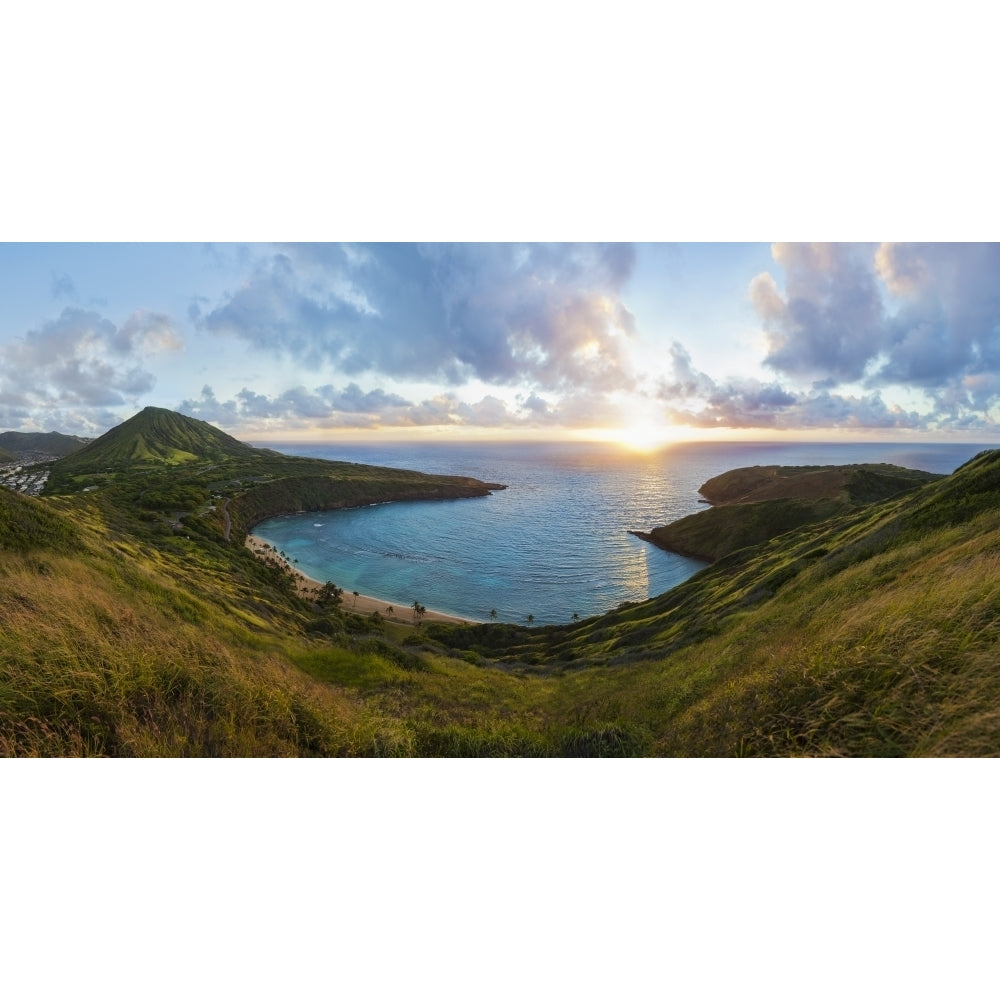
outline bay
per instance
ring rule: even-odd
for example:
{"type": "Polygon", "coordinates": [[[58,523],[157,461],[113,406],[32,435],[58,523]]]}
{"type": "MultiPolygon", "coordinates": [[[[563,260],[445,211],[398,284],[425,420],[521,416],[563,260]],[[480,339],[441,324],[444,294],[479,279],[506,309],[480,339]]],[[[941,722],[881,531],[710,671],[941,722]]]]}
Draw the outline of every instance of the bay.
{"type": "Polygon", "coordinates": [[[704,567],[704,563],[665,552],[627,533],[631,529],[648,530],[702,509],[697,490],[708,478],[733,468],[755,465],[815,465],[882,462],[947,474],[988,446],[975,444],[847,443],[704,443],[675,445],[650,453],[632,452],[613,444],[576,442],[392,443],[266,444],[288,454],[459,475],[508,485],[488,497],[469,500],[392,503],[351,510],[289,515],[262,522],[253,532],[286,553],[309,577],[376,597],[401,611],[416,601],[429,608],[477,621],[490,620],[493,609],[501,622],[564,623],[608,611],[625,602],[641,601],[674,587],[704,567]]]}

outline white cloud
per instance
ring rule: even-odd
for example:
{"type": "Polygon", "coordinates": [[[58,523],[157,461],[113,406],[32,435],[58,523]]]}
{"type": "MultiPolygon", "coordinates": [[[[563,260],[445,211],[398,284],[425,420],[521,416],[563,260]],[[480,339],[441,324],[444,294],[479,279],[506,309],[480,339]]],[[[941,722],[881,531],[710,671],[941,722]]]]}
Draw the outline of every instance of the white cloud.
{"type": "Polygon", "coordinates": [[[634,319],[622,300],[622,290],[633,268],[634,252],[629,245],[381,244],[368,247],[329,245],[292,246],[258,263],[241,287],[198,320],[206,330],[237,336],[261,350],[287,355],[350,377],[371,372],[402,379],[436,379],[457,387],[473,379],[498,386],[524,384],[551,389],[586,387],[595,392],[627,387],[633,382],[624,345],[636,332],[634,319]]]}
{"type": "Polygon", "coordinates": [[[166,316],[136,312],[119,328],[96,312],[67,306],[57,318],[0,347],[0,405],[31,412],[36,420],[46,411],[70,411],[82,408],[105,409],[135,403],[152,390],[156,378],[143,366],[150,356],[163,350],[177,349],[181,342],[166,316]]]}

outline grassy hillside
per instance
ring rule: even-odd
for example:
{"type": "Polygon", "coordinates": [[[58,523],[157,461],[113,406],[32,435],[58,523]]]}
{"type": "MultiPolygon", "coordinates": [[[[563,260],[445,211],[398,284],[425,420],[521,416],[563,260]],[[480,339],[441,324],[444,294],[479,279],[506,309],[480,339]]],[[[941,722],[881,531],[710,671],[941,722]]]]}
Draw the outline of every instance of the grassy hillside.
{"type": "Polygon", "coordinates": [[[23,497],[0,487],[0,553],[13,552],[27,552],[41,549],[70,550],[77,539],[77,533],[69,519],[60,515],[48,506],[33,498],[23,497]]]}
{"type": "Polygon", "coordinates": [[[84,447],[86,442],[76,437],[53,432],[48,433],[20,432],[9,431],[0,434],[0,453],[5,449],[14,454],[29,452],[42,454],[55,457],[62,457],[73,453],[84,447]]]}
{"type": "Polygon", "coordinates": [[[714,506],[782,499],[815,500],[840,498],[861,502],[874,502],[940,478],[938,474],[904,468],[884,463],[831,466],[758,466],[731,470],[710,479],[700,487],[699,492],[714,506]]]}
{"type": "Polygon", "coordinates": [[[65,489],[78,477],[96,473],[133,472],[143,467],[158,467],[250,456],[255,449],[240,442],[209,424],[160,408],[148,407],[141,412],[57,463],[54,470],[57,485],[53,489],[65,489]]]}
{"type": "Polygon", "coordinates": [[[149,407],[74,454],[53,464],[45,492],[48,497],[97,491],[108,518],[138,518],[169,530],[183,522],[189,530],[241,543],[248,529],[271,515],[301,509],[333,509],[398,499],[456,498],[482,496],[503,485],[485,484],[467,477],[429,475],[418,472],[288,456],[243,444],[208,424],[168,411],[149,407]]]}
{"type": "MultiPolygon", "coordinates": [[[[1000,752],[1000,472],[1000,453],[988,451],[952,475],[882,501],[851,508],[728,555],[668,594],[565,627],[406,625],[353,615],[333,599],[317,605],[300,600],[282,569],[261,564],[217,529],[216,509],[175,528],[136,502],[149,475],[120,477],[101,489],[30,499],[0,493],[0,752],[9,754],[208,755],[446,755],[991,755],[1000,752]]],[[[293,484],[264,477],[243,484],[244,496],[293,484]]],[[[375,474],[355,466],[355,494],[378,487],[375,474]]]]}
{"type": "Polygon", "coordinates": [[[759,544],[786,532],[871,503],[876,503],[941,478],[935,474],[883,464],[816,467],[755,467],[732,470],[708,481],[700,488],[701,494],[715,506],[646,533],[637,531],[632,533],[667,550],[708,561],[715,561],[741,548],[759,544]]]}
{"type": "MultiPolygon", "coordinates": [[[[556,674],[577,663],[568,689],[609,727],[626,720],[647,738],[641,752],[669,754],[991,755],[1000,752],[1000,682],[997,616],[1000,609],[1000,453],[989,451],[949,477],[909,495],[792,532],[759,547],[740,550],[663,596],[568,628],[510,632],[498,649],[481,642],[480,650],[556,674]]],[[[457,648],[475,648],[475,629],[451,636],[436,628],[438,638],[457,648]]]]}

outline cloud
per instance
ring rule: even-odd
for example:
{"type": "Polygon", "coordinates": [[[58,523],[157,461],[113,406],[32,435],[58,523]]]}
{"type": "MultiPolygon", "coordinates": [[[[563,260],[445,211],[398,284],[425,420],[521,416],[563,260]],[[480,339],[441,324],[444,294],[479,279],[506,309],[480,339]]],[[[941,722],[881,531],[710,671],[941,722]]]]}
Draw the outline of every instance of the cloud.
{"type": "Polygon", "coordinates": [[[889,323],[892,345],[877,376],[881,383],[908,382],[932,388],[952,386],[967,377],[1000,372],[1000,244],[882,244],[875,257],[876,268],[887,289],[901,304],[889,323]]]}
{"type": "Polygon", "coordinates": [[[210,385],[204,385],[198,397],[185,399],[177,406],[178,412],[245,433],[268,431],[293,432],[297,430],[438,427],[526,430],[541,427],[592,427],[617,420],[621,413],[605,399],[584,393],[562,397],[557,404],[534,393],[507,401],[489,393],[477,401],[464,401],[453,391],[444,391],[418,403],[380,389],[364,390],[354,382],[339,389],[329,384],[312,389],[300,386],[270,396],[244,386],[231,400],[221,401],[210,385]]]}
{"type": "Polygon", "coordinates": [[[899,428],[922,429],[929,425],[928,417],[885,403],[877,392],[861,396],[834,394],[825,388],[801,392],[790,391],[778,382],[766,383],[752,378],[728,378],[720,382],[693,368],[689,354],[679,343],[671,346],[672,377],[661,381],[658,395],[666,402],[666,414],[673,422],[703,428],[760,428],[778,430],[826,428],[853,429],[899,428]]]}
{"type": "Polygon", "coordinates": [[[191,297],[187,310],[187,317],[192,324],[198,324],[202,317],[202,306],[210,304],[210,300],[207,296],[196,295],[191,297]]]}
{"type": "Polygon", "coordinates": [[[236,396],[241,415],[249,418],[278,419],[290,418],[298,420],[326,419],[336,414],[360,414],[368,418],[396,408],[405,408],[412,405],[402,397],[377,389],[366,392],[353,382],[339,391],[329,384],[310,391],[303,387],[295,387],[271,398],[244,387],[236,396]]]}
{"type": "Polygon", "coordinates": [[[707,396],[715,392],[716,387],[714,381],[707,375],[694,369],[688,351],[679,342],[675,341],[670,344],[668,351],[673,380],[661,384],[660,394],[668,398],[678,398],[685,399],[696,396],[707,396]]]}
{"type": "Polygon", "coordinates": [[[791,375],[852,382],[862,377],[869,362],[888,346],[889,338],[878,280],[871,265],[871,249],[844,244],[775,244],[772,253],[776,263],[785,269],[785,296],[780,295],[773,278],[767,272],[754,278],[749,287],[750,301],[763,323],[768,351],[764,362],[777,371],[791,375]]]}
{"type": "Polygon", "coordinates": [[[838,244],[776,244],[771,253],[786,277],[784,294],[770,273],[759,274],[749,283],[749,299],[762,324],[767,345],[766,364],[779,373],[793,378],[812,378],[816,390],[854,382],[870,390],[901,386],[921,388],[939,411],[950,403],[985,414],[1000,401],[996,377],[1000,372],[1000,244],[896,244],[888,243],[877,246],[838,244]]]}
{"type": "Polygon", "coordinates": [[[212,388],[208,384],[204,385],[198,398],[185,400],[176,407],[177,411],[188,416],[203,420],[217,426],[233,428],[240,424],[239,406],[235,400],[223,401],[218,400],[212,388]]]}
{"type": "Polygon", "coordinates": [[[379,244],[368,246],[314,245],[290,246],[257,263],[242,286],[199,320],[205,330],[240,337],[258,349],[276,352],[350,376],[372,371],[397,378],[438,379],[456,387],[474,378],[496,386],[525,382],[546,389],[584,387],[597,391],[628,387],[633,382],[623,346],[635,332],[635,320],[622,301],[621,292],[634,267],[634,251],[629,245],[379,244]]]}
{"type": "Polygon", "coordinates": [[[66,307],[58,318],[26,333],[24,337],[0,346],[0,406],[34,410],[85,408],[107,408],[134,402],[153,388],[156,379],[141,363],[150,355],[177,348],[180,343],[167,318],[159,314],[135,313],[119,328],[98,313],[74,307],[66,307]]]}
{"type": "Polygon", "coordinates": [[[167,315],[144,310],[138,310],[132,313],[109,340],[109,348],[117,354],[128,356],[136,354],[148,355],[179,350],[184,345],[171,320],[167,315]]]}
{"type": "Polygon", "coordinates": [[[53,300],[65,299],[74,300],[77,296],[75,285],[70,275],[66,273],[58,274],[52,271],[51,276],[51,292],[53,300]]]}

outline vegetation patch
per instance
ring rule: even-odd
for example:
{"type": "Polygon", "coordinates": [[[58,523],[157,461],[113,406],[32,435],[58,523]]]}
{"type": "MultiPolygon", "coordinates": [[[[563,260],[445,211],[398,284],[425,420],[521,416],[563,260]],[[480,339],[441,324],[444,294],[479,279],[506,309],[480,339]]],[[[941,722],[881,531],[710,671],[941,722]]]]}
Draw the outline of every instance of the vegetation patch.
{"type": "Polygon", "coordinates": [[[885,464],[790,467],[771,466],[737,469],[712,478],[700,487],[700,493],[716,506],[647,532],[633,531],[635,535],[672,552],[712,562],[745,547],[759,544],[805,525],[823,521],[854,508],[882,501],[942,478],[938,475],[885,464]]]}
{"type": "Polygon", "coordinates": [[[740,543],[718,551],[716,562],[665,595],[563,626],[404,624],[354,616],[340,601],[299,598],[285,567],[261,563],[244,548],[238,535],[262,509],[286,503],[352,503],[366,497],[400,498],[428,491],[489,489],[476,481],[289,458],[261,450],[206,451],[171,467],[167,441],[150,441],[139,469],[119,436],[120,464],[70,475],[53,468],[54,492],[35,500],[0,491],[0,753],[11,755],[198,756],[322,755],[605,756],[656,755],[996,755],[1000,744],[1000,452],[986,452],[952,474],[874,500],[870,477],[845,478],[846,497],[808,498],[808,504],[835,503],[821,518],[789,526],[790,511],[804,498],[784,497],[720,506],[740,543]],[[99,475],[102,488],[83,493],[78,484],[99,475]]]}

